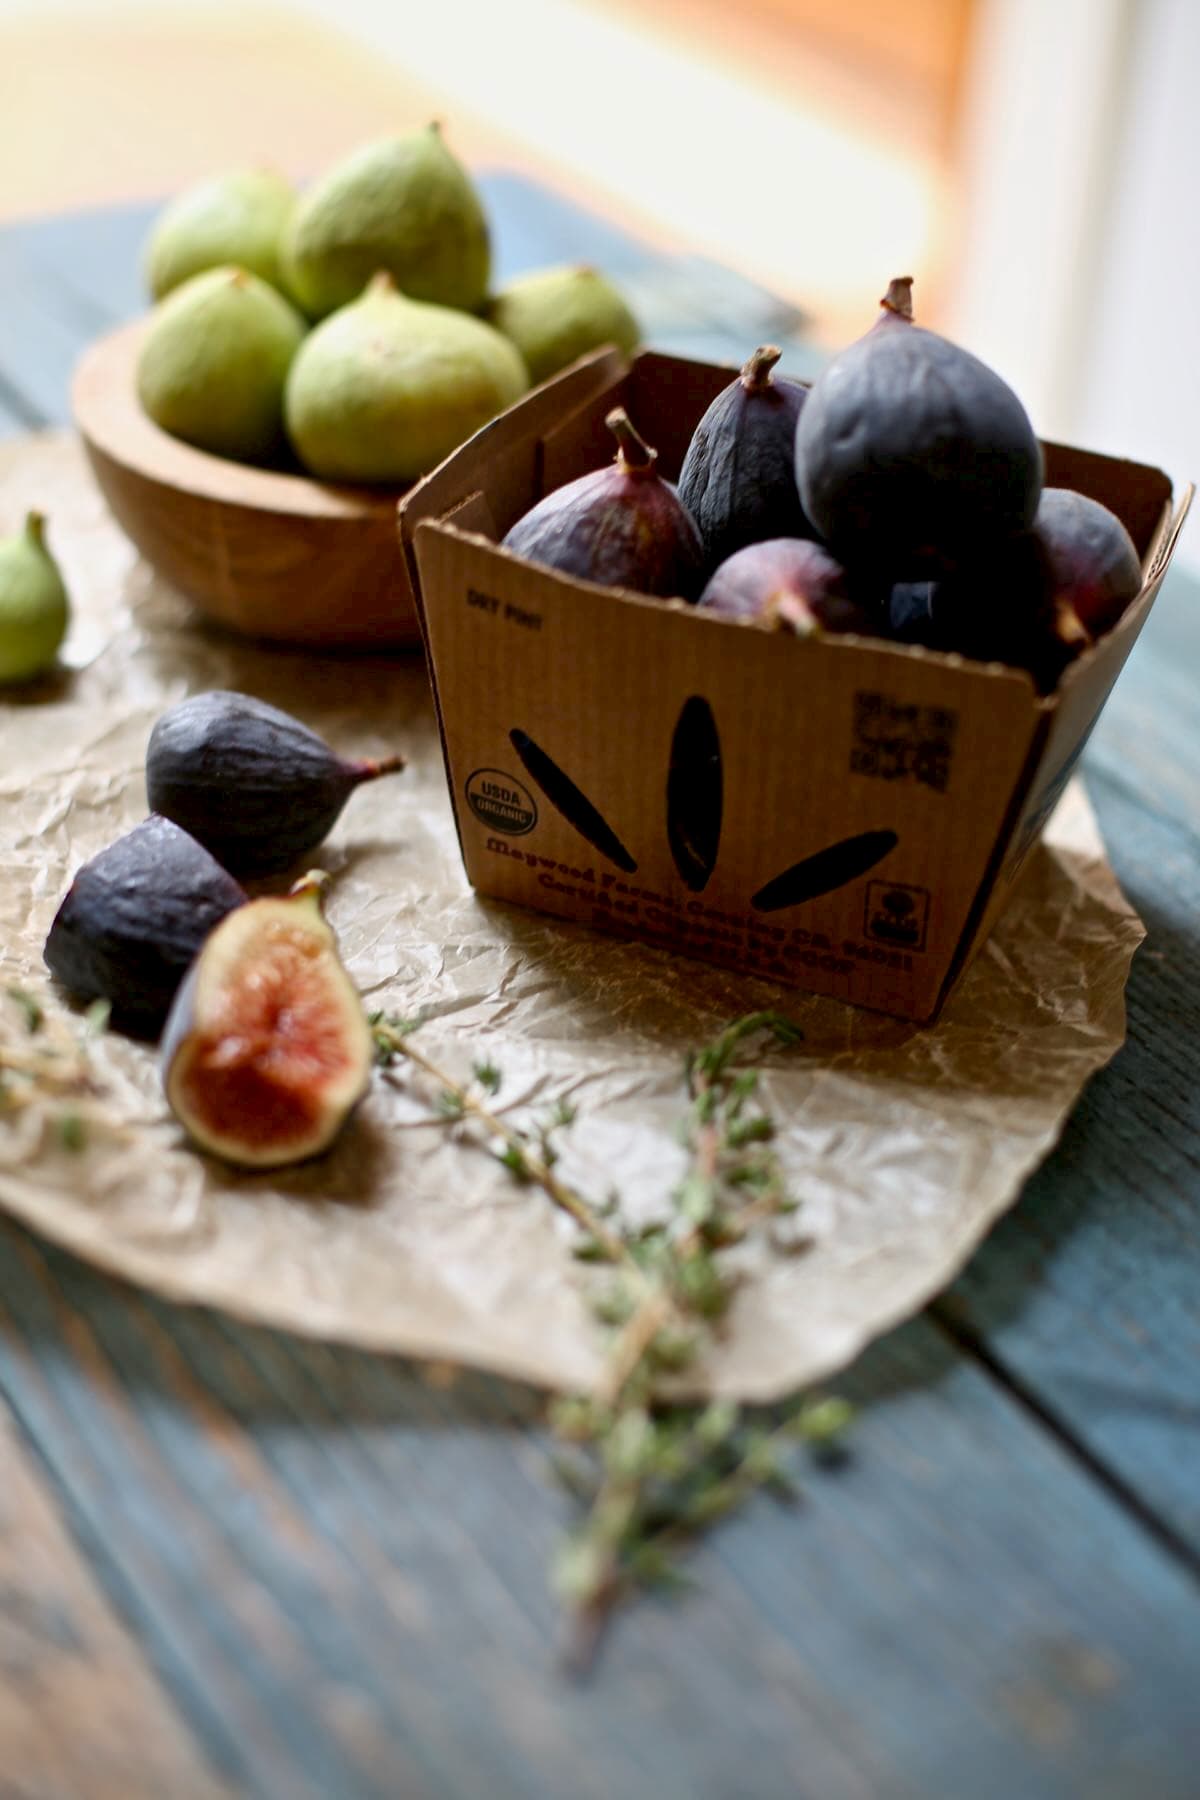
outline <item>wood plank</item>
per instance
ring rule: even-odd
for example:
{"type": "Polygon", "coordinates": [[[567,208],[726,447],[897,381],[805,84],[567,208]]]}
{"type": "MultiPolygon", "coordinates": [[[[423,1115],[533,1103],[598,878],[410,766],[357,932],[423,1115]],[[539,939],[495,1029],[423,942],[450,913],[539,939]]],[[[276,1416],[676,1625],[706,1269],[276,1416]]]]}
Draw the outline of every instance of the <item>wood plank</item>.
{"type": "Polygon", "coordinates": [[[0,1384],[71,1503],[77,1530],[193,1726],[247,1793],[490,1795],[490,1800],[575,1794],[868,1800],[970,1791],[986,1800],[1075,1800],[1081,1792],[1184,1800],[1200,1746],[1193,1697],[1200,1605],[1196,1587],[1009,1397],[921,1320],[876,1348],[848,1384],[865,1409],[850,1465],[809,1483],[809,1503],[794,1511],[761,1504],[695,1558],[700,1590],[682,1605],[642,1603],[621,1619],[590,1687],[567,1686],[554,1671],[557,1616],[544,1565],[564,1508],[549,1482],[535,1399],[522,1389],[472,1376],[442,1390],[399,1361],[306,1343],[137,1295],[7,1226],[0,1235],[0,1384]]]}
{"type": "MultiPolygon", "coordinates": [[[[489,1793],[593,1792],[891,1794],[1177,1793],[1195,1747],[1179,1684],[1195,1668],[1198,1637],[1187,1578],[1031,1417],[920,1325],[888,1340],[852,1378],[871,1405],[856,1466],[794,1519],[760,1508],[699,1562],[706,1590],[685,1614],[646,1606],[623,1625],[587,1704],[555,1688],[546,1671],[553,1616],[540,1565],[560,1509],[546,1488],[527,1395],[484,1382],[438,1397],[399,1365],[311,1347],[143,1301],[5,1228],[0,1297],[12,1310],[0,1375],[68,1501],[73,1530],[215,1760],[262,1793],[474,1792],[499,1769],[489,1793]]],[[[1165,939],[1164,963],[1143,951],[1131,991],[1134,1043],[1106,1083],[1146,1044],[1135,1078],[1079,1122],[1044,1180],[1051,1214],[1035,1279],[1028,1237],[1012,1250],[1015,1289],[987,1283],[962,1317],[1032,1402],[1161,1508],[1171,1530],[1190,1531],[1195,1495],[1192,1285],[1193,1171],[1185,1150],[1196,1121],[1179,1054],[1193,1019],[1195,894],[1180,871],[1190,849],[1187,802],[1199,739],[1187,722],[1189,625],[1169,586],[1112,702],[1089,759],[1119,873],[1165,939]],[[1131,695],[1142,695],[1116,740],[1108,735],[1131,695]],[[1121,1332],[1143,1284],[1153,1301],[1121,1332]]],[[[53,305],[19,308],[37,351],[39,392],[51,401],[84,322],[65,276],[53,305]]],[[[20,379],[10,348],[25,343],[8,322],[0,340],[0,370],[20,379]]]]}
{"type": "Polygon", "coordinates": [[[222,1788],[83,1561],[6,1408],[0,1402],[0,1800],[47,1800],[60,1795],[76,1800],[112,1800],[117,1794],[161,1794],[175,1800],[216,1800],[222,1788]]]}
{"type": "Polygon", "coordinates": [[[1200,662],[1200,584],[1174,571],[1099,725],[1083,766],[1117,875],[1149,928],[1128,988],[1129,1039],[1115,1063],[1096,1077],[1067,1126],[1060,1148],[1030,1182],[1020,1206],[1000,1223],[944,1303],[953,1326],[981,1345],[1044,1412],[1154,1511],[1200,1569],[1200,1090],[1195,1081],[1195,1048],[1200,1039],[1200,715],[1193,679],[1200,662]]]}

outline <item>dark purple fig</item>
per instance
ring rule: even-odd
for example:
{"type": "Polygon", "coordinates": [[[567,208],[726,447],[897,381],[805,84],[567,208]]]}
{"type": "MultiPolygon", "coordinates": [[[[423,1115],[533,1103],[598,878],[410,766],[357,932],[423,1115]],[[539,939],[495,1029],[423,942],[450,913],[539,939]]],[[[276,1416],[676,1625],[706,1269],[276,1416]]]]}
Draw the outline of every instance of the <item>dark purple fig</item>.
{"type": "Polygon", "coordinates": [[[157,1036],[175,993],[201,945],[216,923],[247,900],[240,886],[202,845],[172,821],[153,815],[80,867],[53,921],[44,948],[44,960],[54,976],[79,999],[109,1001],[114,1024],[139,1036],[157,1036]]]}
{"type": "Polygon", "coordinates": [[[697,527],[671,485],[655,472],[656,451],[645,444],[620,406],[609,413],[605,421],[620,446],[614,463],[553,490],[512,526],[502,542],[503,547],[530,560],[578,578],[665,598],[675,596],[694,601],[703,579],[703,554],[697,527]]]}
{"type": "Polygon", "coordinates": [[[929,586],[928,626],[920,641],[933,647],[1029,670],[1041,692],[1052,691],[1068,664],[1115,623],[1141,588],[1141,569],[1133,543],[1120,521],[1103,505],[1068,489],[1045,489],[1032,531],[1013,538],[982,565],[929,586]]]}
{"type": "Polygon", "coordinates": [[[938,639],[938,632],[932,617],[932,599],[937,584],[926,580],[917,582],[899,582],[892,587],[889,598],[888,615],[888,635],[897,642],[923,645],[932,648],[947,648],[938,639]]]}
{"type": "Polygon", "coordinates": [[[1070,611],[1089,638],[1095,639],[1114,627],[1142,585],[1141,566],[1134,543],[1121,521],[1104,505],[1070,489],[1047,488],[1043,491],[1034,524],[1034,533],[1046,559],[1055,608],[1070,611]]]}
{"type": "Polygon", "coordinates": [[[732,619],[788,630],[800,635],[848,632],[877,635],[882,627],[874,614],[853,595],[848,574],[827,550],[811,540],[781,538],[748,546],[736,552],[717,568],[700,597],[699,607],[732,619]]]}
{"type": "Polygon", "coordinates": [[[1032,525],[1042,485],[1042,453],[1025,410],[1008,385],[973,354],[912,323],[911,278],[892,281],[876,326],[835,358],[815,381],[799,418],[795,448],[797,485],[805,512],[836,555],[849,566],[870,566],[906,582],[963,568],[1032,525]]]}
{"type": "Polygon", "coordinates": [[[269,1168],[304,1160],[327,1149],[367,1089],[373,1058],[372,1034],[360,998],[339,958],[335,937],[320,911],[319,890],[324,877],[310,874],[287,897],[254,899],[223,921],[206,940],[177,995],[164,1030],[160,1066],[168,1103],[198,1146],[242,1167],[269,1168]]]}
{"type": "Polygon", "coordinates": [[[241,693],[216,690],[186,698],[163,714],[151,732],[146,759],[147,794],[151,808],[186,828],[227,867],[240,875],[259,876],[285,870],[314,849],[328,834],[353,790],[361,784],[404,767],[403,757],[350,761],[338,757],[317,733],[280,709],[241,693]]]}
{"type": "Polygon", "coordinates": [[[1036,533],[1029,532],[1010,539],[985,562],[929,585],[929,627],[921,639],[930,648],[951,651],[975,660],[995,662],[1028,670],[1040,692],[1051,691],[1066,665],[1088,644],[1087,634],[1069,609],[1061,611],[1055,607],[1048,563],[1036,533]]]}
{"type": "Polygon", "coordinates": [[[756,348],[739,375],[709,406],[695,429],[681,467],[678,494],[699,527],[708,567],[712,569],[745,545],[778,538],[811,538],[817,536],[805,514],[796,487],[794,449],[797,422],[808,391],[801,383],[772,375],[781,353],[774,345],[756,348]]]}

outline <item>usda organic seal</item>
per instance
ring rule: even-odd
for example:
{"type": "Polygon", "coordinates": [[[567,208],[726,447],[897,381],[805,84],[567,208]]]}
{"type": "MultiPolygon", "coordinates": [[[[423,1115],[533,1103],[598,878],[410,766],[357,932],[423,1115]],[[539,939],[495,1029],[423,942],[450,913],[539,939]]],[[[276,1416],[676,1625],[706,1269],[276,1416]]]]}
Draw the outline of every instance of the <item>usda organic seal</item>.
{"type": "Polygon", "coordinates": [[[537,806],[531,793],[509,773],[484,767],[472,773],[465,784],[465,794],[472,812],[487,828],[516,836],[528,833],[537,822],[537,806]]]}

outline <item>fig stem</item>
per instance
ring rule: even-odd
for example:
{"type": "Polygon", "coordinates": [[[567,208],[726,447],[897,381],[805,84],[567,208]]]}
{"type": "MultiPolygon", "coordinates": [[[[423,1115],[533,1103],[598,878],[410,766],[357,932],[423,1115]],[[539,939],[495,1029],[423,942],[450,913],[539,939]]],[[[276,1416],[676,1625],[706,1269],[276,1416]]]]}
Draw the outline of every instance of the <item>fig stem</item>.
{"type": "Polygon", "coordinates": [[[763,621],[771,629],[787,631],[796,636],[807,638],[817,635],[819,628],[810,608],[801,595],[781,589],[770,597],[763,612],[763,621]]]}
{"type": "Polygon", "coordinates": [[[27,539],[38,548],[44,548],[46,515],[38,510],[31,510],[26,514],[25,525],[25,534],[27,539]]]}
{"type": "Polygon", "coordinates": [[[891,279],[885,296],[881,300],[880,304],[888,317],[896,317],[911,323],[914,317],[912,298],[913,277],[909,276],[891,279]]]}
{"type": "Polygon", "coordinates": [[[605,424],[617,439],[618,445],[617,462],[631,474],[647,474],[651,472],[657,457],[657,451],[646,444],[634,427],[624,407],[616,407],[606,415],[605,424]]]}
{"type": "Polygon", "coordinates": [[[312,899],[319,908],[321,892],[331,883],[329,873],[319,869],[313,869],[308,871],[294,882],[288,892],[287,898],[301,900],[312,899]]]}
{"type": "Polygon", "coordinates": [[[1080,645],[1086,648],[1096,641],[1080,618],[1075,608],[1069,601],[1059,598],[1054,602],[1054,633],[1060,643],[1066,646],[1080,645]]]}
{"type": "Polygon", "coordinates": [[[372,780],[390,773],[402,771],[406,766],[406,760],[402,754],[392,754],[378,759],[363,759],[353,765],[359,780],[363,781],[372,780]]]}
{"type": "Polygon", "coordinates": [[[748,359],[741,372],[741,382],[747,392],[755,393],[765,391],[771,384],[771,372],[780,359],[782,353],[780,347],[773,345],[765,345],[757,348],[748,359]]]}

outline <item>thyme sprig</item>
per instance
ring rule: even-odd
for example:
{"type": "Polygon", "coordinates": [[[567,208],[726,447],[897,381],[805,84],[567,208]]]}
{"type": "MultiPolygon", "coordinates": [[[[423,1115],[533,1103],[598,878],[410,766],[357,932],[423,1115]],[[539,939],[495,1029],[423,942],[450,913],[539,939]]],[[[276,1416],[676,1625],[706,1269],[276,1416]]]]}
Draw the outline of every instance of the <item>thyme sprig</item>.
{"type": "Polygon", "coordinates": [[[409,1020],[377,1012],[369,1015],[377,1063],[387,1067],[403,1056],[430,1077],[438,1085],[437,1105],[440,1116],[450,1121],[475,1119],[494,1146],[493,1153],[516,1179],[538,1185],[556,1207],[570,1216],[612,1261],[622,1261],[628,1254],[625,1243],[603,1216],[553,1172],[557,1154],[551,1142],[554,1130],[573,1121],[573,1111],[560,1103],[554,1114],[542,1122],[534,1134],[519,1129],[498,1115],[483,1096],[495,1097],[501,1085],[501,1074],[491,1063],[475,1063],[472,1085],[461,1084],[439,1067],[411,1039],[422,1020],[409,1020]]]}
{"type": "Polygon", "coordinates": [[[13,984],[3,988],[3,1004],[0,1008],[0,1119],[30,1110],[54,1132],[63,1148],[80,1152],[86,1145],[89,1126],[100,1119],[94,1100],[101,1090],[88,1055],[88,1042],[107,1027],[108,1005],[97,1001],[84,1015],[81,1029],[76,1031],[48,1015],[37,996],[25,988],[13,984]]]}
{"type": "Polygon", "coordinates": [[[459,1082],[411,1040],[422,1021],[372,1015],[378,1058],[386,1066],[406,1058],[435,1084],[439,1117],[477,1127],[491,1152],[516,1179],[535,1185],[580,1228],[575,1254],[604,1266],[589,1298],[594,1317],[608,1332],[604,1372],[594,1392],[556,1400],[548,1416],[559,1443],[553,1467],[582,1510],[555,1558],[555,1581],[571,1612],[566,1659],[576,1671],[588,1666],[615,1604],[634,1587],[677,1582],[677,1554],[691,1539],[761,1490],[794,1495],[786,1458],[799,1442],[826,1456],[840,1442],[850,1411],[838,1398],[801,1399],[767,1424],[727,1399],[696,1407],[671,1402],[671,1384],[694,1368],[715,1339],[736,1290],[738,1275],[725,1253],[777,1216],[795,1211],[774,1148],[775,1127],[749,1054],[765,1040],[788,1049],[802,1040],[797,1027],[776,1012],[747,1014],[685,1060],[687,1106],[679,1128],[688,1159],[664,1217],[640,1229],[622,1224],[611,1201],[595,1205],[560,1178],[553,1135],[575,1116],[566,1106],[524,1128],[499,1115],[490,1103],[503,1086],[501,1072],[492,1062],[476,1062],[470,1082],[459,1082]]]}

